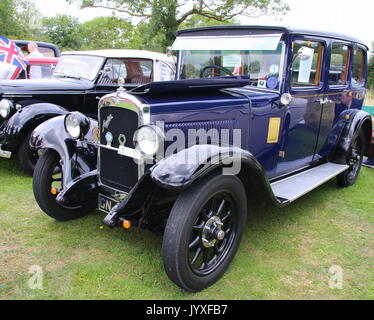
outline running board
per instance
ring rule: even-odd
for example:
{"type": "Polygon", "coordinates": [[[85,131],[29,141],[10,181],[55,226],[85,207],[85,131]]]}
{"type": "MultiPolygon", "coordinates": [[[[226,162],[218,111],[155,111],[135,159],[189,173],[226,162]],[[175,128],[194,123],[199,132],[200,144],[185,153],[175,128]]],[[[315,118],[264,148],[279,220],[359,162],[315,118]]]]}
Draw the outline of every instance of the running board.
{"type": "Polygon", "coordinates": [[[275,196],[279,201],[283,203],[287,203],[292,202],[328,181],[343,172],[349,168],[349,166],[345,165],[330,163],[326,163],[316,167],[278,181],[271,183],[271,187],[275,196]]]}

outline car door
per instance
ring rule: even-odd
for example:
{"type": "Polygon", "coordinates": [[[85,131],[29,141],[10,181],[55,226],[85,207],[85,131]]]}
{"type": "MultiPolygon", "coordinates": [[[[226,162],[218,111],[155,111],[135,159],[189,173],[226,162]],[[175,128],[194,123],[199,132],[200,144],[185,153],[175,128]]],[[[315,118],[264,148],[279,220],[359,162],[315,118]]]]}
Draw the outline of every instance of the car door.
{"type": "Polygon", "coordinates": [[[332,145],[329,145],[329,136],[333,133],[334,127],[338,120],[341,113],[346,110],[352,107],[353,95],[349,85],[349,81],[351,74],[350,68],[353,49],[351,44],[346,42],[336,40],[332,40],[329,49],[329,60],[327,80],[327,89],[323,100],[321,120],[318,141],[314,160],[317,160],[330,154],[332,145]]]}
{"type": "Polygon", "coordinates": [[[291,94],[293,98],[291,103],[287,108],[283,121],[282,132],[282,141],[281,150],[279,153],[276,172],[277,176],[285,174],[300,169],[309,165],[313,160],[317,143],[324,95],[324,82],[325,56],[327,45],[325,40],[313,37],[299,37],[295,36],[292,40],[291,55],[293,58],[289,69],[287,82],[289,86],[288,90],[291,94]]]}

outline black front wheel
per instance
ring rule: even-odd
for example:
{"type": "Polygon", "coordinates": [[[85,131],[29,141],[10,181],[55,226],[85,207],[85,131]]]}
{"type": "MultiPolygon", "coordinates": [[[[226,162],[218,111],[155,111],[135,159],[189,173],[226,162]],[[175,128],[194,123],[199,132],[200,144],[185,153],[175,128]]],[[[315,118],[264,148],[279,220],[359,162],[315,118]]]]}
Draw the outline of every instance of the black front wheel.
{"type": "Polygon", "coordinates": [[[36,164],[39,158],[39,155],[37,150],[32,150],[29,145],[30,138],[32,133],[32,130],[24,139],[21,143],[17,151],[16,155],[16,159],[20,167],[25,174],[30,175],[32,176],[36,164]]]}
{"type": "Polygon", "coordinates": [[[339,186],[344,187],[348,187],[354,184],[357,179],[362,165],[364,153],[364,149],[365,137],[362,128],[357,135],[352,140],[349,152],[347,156],[347,162],[349,166],[349,169],[337,176],[337,181],[339,186]]]}
{"type": "Polygon", "coordinates": [[[236,176],[227,176],[218,175],[205,179],[199,184],[183,192],[178,198],[171,211],[165,230],[163,242],[163,258],[165,270],[170,279],[183,289],[193,292],[202,290],[212,285],[222,276],[234,257],[240,243],[246,222],[247,208],[246,194],[242,182],[236,176]]]}
{"type": "Polygon", "coordinates": [[[59,154],[55,151],[51,149],[47,149],[41,156],[35,167],[33,179],[33,190],[36,201],[42,210],[49,216],[60,221],[65,221],[75,219],[86,215],[91,212],[96,208],[96,203],[88,201],[85,203],[73,199],[67,204],[62,204],[56,201],[56,197],[63,187],[63,172],[59,154]]]}

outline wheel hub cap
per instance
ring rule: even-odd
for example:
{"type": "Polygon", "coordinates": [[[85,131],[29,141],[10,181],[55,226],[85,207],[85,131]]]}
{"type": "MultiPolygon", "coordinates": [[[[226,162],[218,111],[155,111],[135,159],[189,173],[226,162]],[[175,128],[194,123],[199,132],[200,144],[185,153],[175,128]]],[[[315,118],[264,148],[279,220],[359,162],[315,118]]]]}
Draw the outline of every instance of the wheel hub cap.
{"type": "Polygon", "coordinates": [[[202,235],[202,242],[204,246],[204,247],[209,248],[214,247],[217,242],[218,241],[222,241],[225,237],[226,233],[222,230],[223,224],[221,220],[218,216],[214,216],[208,220],[205,224],[203,228],[202,235]]]}

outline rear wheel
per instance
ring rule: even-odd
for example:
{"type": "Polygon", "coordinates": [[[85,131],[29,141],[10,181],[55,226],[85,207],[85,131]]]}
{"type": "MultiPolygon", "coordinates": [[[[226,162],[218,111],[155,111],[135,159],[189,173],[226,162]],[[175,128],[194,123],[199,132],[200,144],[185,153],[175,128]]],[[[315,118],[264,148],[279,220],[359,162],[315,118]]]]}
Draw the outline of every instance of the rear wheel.
{"type": "Polygon", "coordinates": [[[35,167],[33,179],[33,189],[35,198],[39,206],[46,214],[55,219],[61,221],[65,221],[78,218],[86,215],[94,210],[97,206],[88,202],[84,204],[80,203],[77,201],[71,201],[69,204],[63,205],[56,201],[56,196],[63,187],[63,173],[60,161],[60,157],[58,153],[52,149],[48,149],[42,154],[35,167]]]}
{"type": "Polygon", "coordinates": [[[34,150],[31,149],[29,145],[30,138],[32,133],[32,130],[31,132],[27,134],[25,138],[20,145],[17,151],[16,155],[16,159],[20,167],[25,174],[30,175],[32,176],[36,164],[39,158],[38,151],[34,150]]]}
{"type": "Polygon", "coordinates": [[[204,180],[199,184],[183,192],[178,198],[171,211],[164,234],[163,245],[163,257],[165,270],[170,279],[183,289],[194,292],[205,289],[216,282],[222,276],[234,257],[240,243],[246,222],[247,208],[246,194],[242,183],[236,176],[223,176],[219,175],[204,180]]]}
{"type": "Polygon", "coordinates": [[[357,136],[352,140],[349,152],[347,159],[347,164],[350,165],[349,169],[337,176],[337,181],[339,186],[344,187],[348,187],[352,185],[356,182],[358,176],[362,165],[363,160],[364,148],[365,138],[363,130],[361,129],[357,136]]]}

